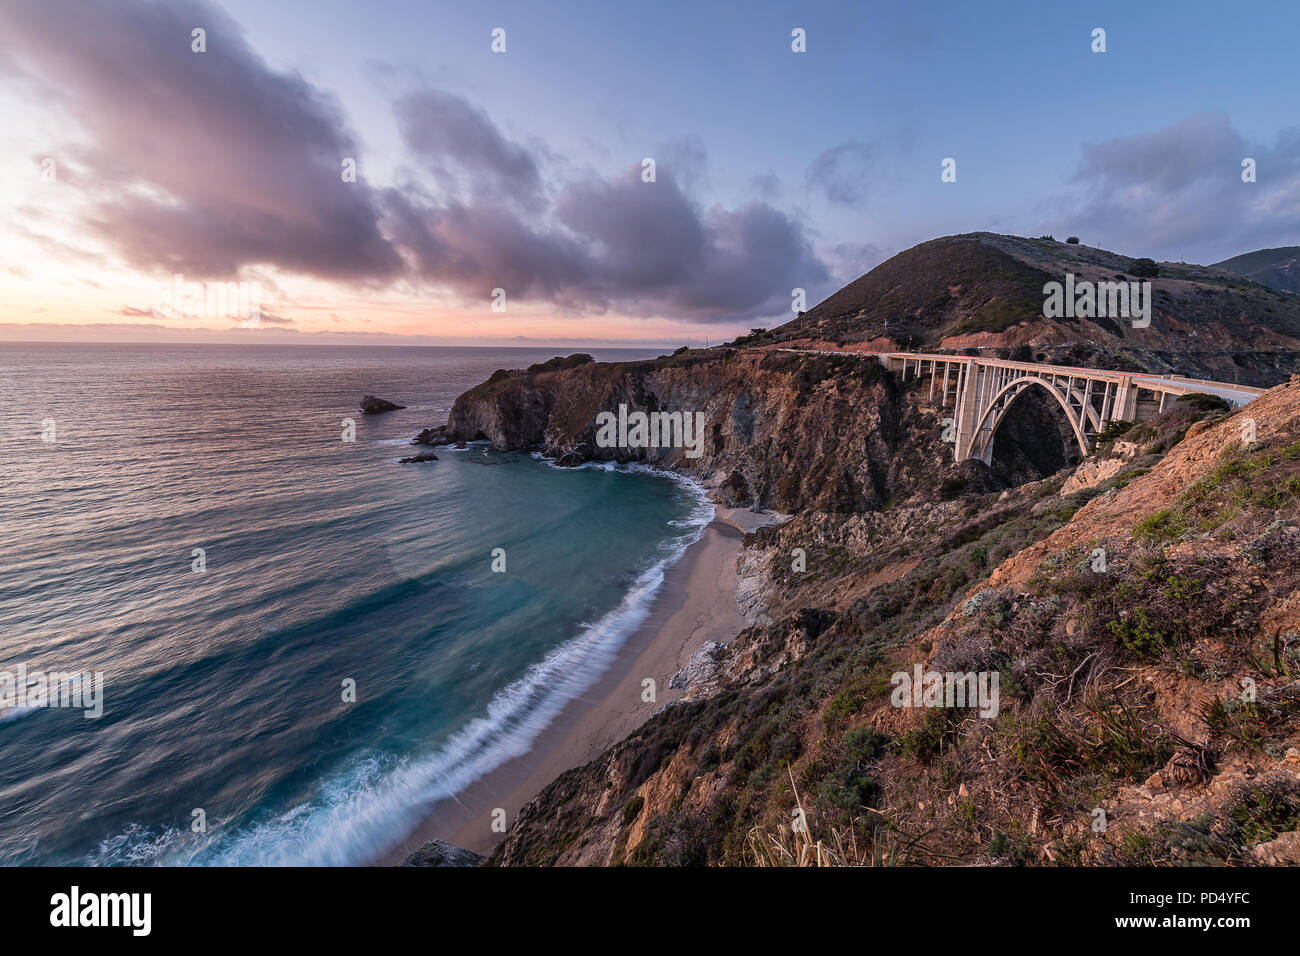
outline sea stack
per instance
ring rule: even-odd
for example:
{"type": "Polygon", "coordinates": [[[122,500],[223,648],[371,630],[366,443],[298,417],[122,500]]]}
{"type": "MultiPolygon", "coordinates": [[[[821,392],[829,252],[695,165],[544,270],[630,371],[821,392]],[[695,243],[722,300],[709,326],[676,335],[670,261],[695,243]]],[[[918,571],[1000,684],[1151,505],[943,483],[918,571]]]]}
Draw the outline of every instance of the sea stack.
{"type": "Polygon", "coordinates": [[[373,396],[369,395],[363,397],[361,404],[361,409],[364,414],[379,414],[405,408],[406,406],[373,396]]]}

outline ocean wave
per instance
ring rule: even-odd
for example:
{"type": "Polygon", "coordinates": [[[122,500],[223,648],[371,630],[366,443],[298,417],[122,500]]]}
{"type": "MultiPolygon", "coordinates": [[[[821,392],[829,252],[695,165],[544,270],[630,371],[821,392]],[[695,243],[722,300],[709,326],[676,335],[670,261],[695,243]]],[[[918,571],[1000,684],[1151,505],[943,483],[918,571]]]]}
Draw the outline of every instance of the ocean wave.
{"type": "Polygon", "coordinates": [[[429,755],[401,757],[370,754],[360,756],[319,785],[316,796],[285,811],[224,832],[219,828],[199,839],[189,832],[133,827],[101,844],[92,864],[153,863],[164,865],[250,865],[317,866],[367,864],[413,831],[434,801],[450,798],[512,759],[527,754],[542,733],[568,704],[592,687],[616,658],[628,638],[647,618],[653,598],[661,588],[667,570],[697,541],[713,517],[714,506],[706,490],[696,480],[634,463],[617,467],[622,470],[641,471],[680,482],[697,500],[688,518],[672,523],[685,531],[668,540],[659,558],[637,576],[617,606],[593,622],[582,625],[577,636],[555,648],[519,678],[494,694],[484,713],[455,732],[439,750],[429,755]]]}
{"type": "Polygon", "coordinates": [[[15,720],[41,709],[35,705],[25,705],[4,708],[0,709],[0,723],[15,720]]]}

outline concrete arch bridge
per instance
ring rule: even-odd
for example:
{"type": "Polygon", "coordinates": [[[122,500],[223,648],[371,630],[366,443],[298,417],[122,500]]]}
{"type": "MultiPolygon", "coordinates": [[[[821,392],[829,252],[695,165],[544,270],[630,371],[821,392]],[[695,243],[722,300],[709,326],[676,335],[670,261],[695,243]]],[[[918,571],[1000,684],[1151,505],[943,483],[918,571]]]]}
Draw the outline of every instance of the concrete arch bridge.
{"type": "Polygon", "coordinates": [[[1091,453],[1096,437],[1111,421],[1141,421],[1161,413],[1169,400],[1186,394],[1203,393],[1219,396],[1238,408],[1266,391],[1260,388],[1177,376],[1121,372],[959,355],[902,352],[882,353],[851,353],[830,350],[784,349],[780,351],[871,357],[902,376],[902,380],[928,378],[931,402],[938,393],[941,407],[953,406],[954,458],[959,461],[975,457],[990,465],[996,432],[1012,405],[1025,391],[1034,390],[1047,401],[1054,401],[1064,412],[1083,457],[1091,453]]]}
{"type": "Polygon", "coordinates": [[[1242,385],[1175,376],[1120,372],[965,356],[918,353],[877,353],[877,359],[904,379],[928,377],[932,402],[937,391],[942,408],[952,404],[955,430],[954,457],[958,461],[974,457],[991,464],[994,438],[1011,405],[1029,389],[1061,407],[1084,457],[1091,452],[1096,436],[1112,421],[1141,421],[1163,412],[1168,401],[1193,392],[1218,395],[1239,408],[1266,390],[1242,385]]]}

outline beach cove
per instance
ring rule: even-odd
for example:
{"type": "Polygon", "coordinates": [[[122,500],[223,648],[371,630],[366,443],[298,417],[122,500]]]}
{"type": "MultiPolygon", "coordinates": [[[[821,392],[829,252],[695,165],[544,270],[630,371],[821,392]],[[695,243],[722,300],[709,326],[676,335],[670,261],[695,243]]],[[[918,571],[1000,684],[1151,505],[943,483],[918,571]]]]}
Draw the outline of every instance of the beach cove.
{"type": "Polygon", "coordinates": [[[530,751],[503,764],[452,797],[433,804],[425,820],[406,838],[377,857],[375,863],[396,866],[428,840],[441,840],[485,856],[490,853],[520,809],[557,777],[572,768],[584,765],[640,726],[657,711],[682,697],[682,690],[670,687],[671,678],[688,665],[692,655],[708,642],[728,643],[749,624],[736,601],[737,559],[744,534],[781,520],[785,516],[715,505],[713,518],[675,564],[668,568],[645,620],[626,641],[615,659],[589,691],[572,700],[536,740],[530,751]],[[643,700],[646,678],[655,681],[655,701],[643,700]]]}

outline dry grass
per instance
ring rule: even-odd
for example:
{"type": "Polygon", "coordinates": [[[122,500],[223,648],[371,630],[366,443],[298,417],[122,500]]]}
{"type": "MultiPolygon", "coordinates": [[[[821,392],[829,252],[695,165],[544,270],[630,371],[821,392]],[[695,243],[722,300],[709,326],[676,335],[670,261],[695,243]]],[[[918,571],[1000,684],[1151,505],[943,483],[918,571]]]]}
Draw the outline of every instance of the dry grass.
{"type": "Polygon", "coordinates": [[[792,815],[796,821],[792,825],[779,824],[774,832],[761,825],[749,830],[748,842],[754,865],[761,867],[878,867],[909,864],[921,838],[905,839],[884,824],[874,826],[870,846],[859,844],[854,825],[828,828],[826,838],[814,839],[808,815],[795,783],[792,771],[788,769],[797,809],[792,815]]]}

